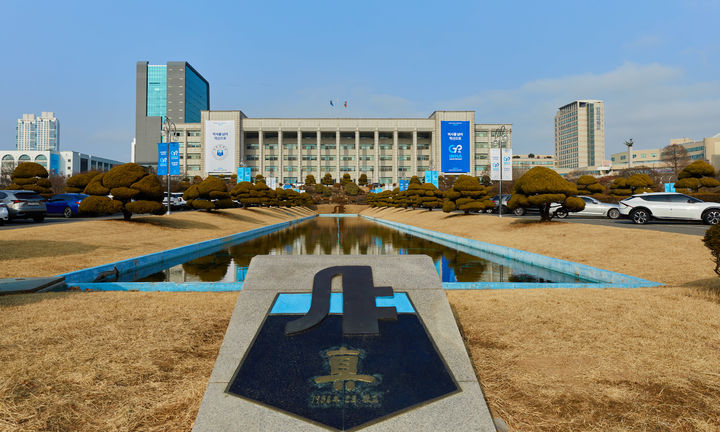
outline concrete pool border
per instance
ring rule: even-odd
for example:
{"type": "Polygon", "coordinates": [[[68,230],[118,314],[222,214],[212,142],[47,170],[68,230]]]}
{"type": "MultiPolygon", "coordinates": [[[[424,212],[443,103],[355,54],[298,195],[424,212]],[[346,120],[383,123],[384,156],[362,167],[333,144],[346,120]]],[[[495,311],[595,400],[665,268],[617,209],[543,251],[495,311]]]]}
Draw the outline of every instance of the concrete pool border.
{"type": "Polygon", "coordinates": [[[502,282],[444,282],[443,286],[446,290],[471,289],[516,289],[539,288],[636,288],[662,286],[663,284],[570,261],[550,257],[543,255],[448,234],[365,215],[360,215],[361,217],[425,239],[445,244],[458,245],[502,257],[585,279],[594,282],[562,283],[524,283],[502,282]]]}
{"type": "MultiPolygon", "coordinates": [[[[59,275],[65,277],[67,286],[74,286],[81,283],[86,284],[92,283],[101,273],[116,270],[120,273],[131,273],[150,266],[154,266],[169,262],[181,256],[193,254],[197,255],[207,251],[233,245],[239,242],[245,241],[301,223],[317,216],[312,215],[304,217],[257,228],[227,236],[162,251],[102,265],[79,270],[59,275]]],[[[116,288],[125,283],[115,283],[116,288]]]]}
{"type": "MultiPolygon", "coordinates": [[[[550,257],[521,250],[492,244],[365,215],[350,214],[341,217],[360,217],[425,239],[451,246],[459,246],[476,251],[575,276],[593,282],[559,283],[485,282],[442,282],[443,288],[447,290],[477,290],[549,288],[634,288],[659,286],[663,284],[582,264],[550,257]]],[[[191,253],[195,254],[252,239],[316,217],[337,217],[329,215],[312,215],[295,220],[275,224],[220,238],[129,259],[60,275],[65,277],[68,285],[83,290],[120,291],[195,292],[225,292],[242,290],[242,282],[188,282],[184,283],[164,282],[92,282],[100,273],[117,268],[119,272],[134,272],[141,268],[161,264],[191,253]]]]}

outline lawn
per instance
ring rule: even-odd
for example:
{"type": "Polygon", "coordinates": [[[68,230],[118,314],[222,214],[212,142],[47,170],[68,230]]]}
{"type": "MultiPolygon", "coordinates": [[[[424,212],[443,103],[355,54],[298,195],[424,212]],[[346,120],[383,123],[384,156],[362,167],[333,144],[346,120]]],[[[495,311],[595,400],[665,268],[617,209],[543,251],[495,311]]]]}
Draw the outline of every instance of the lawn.
{"type": "MultiPolygon", "coordinates": [[[[603,430],[720,430],[720,288],[709,254],[698,236],[557,222],[540,224],[482,215],[448,215],[437,211],[365,210],[366,214],[613,270],[666,284],[662,287],[637,289],[554,289],[447,292],[491,410],[517,430],[603,430]]],[[[10,296],[0,297],[1,332],[0,342],[0,430],[190,430],[237,296],[231,293],[153,293],[95,292],[10,296]]],[[[165,236],[175,234],[177,246],[227,234],[291,217],[269,210],[233,210],[224,214],[186,213],[173,220],[151,216],[140,223],[113,221],[82,222],[54,227],[54,239],[34,234],[45,226],[3,232],[0,249],[4,277],[15,276],[31,259],[46,275],[129,256],[142,248],[143,253],[164,249],[165,236]],[[26,250],[19,240],[30,238],[64,243],[69,237],[86,249],[68,248],[51,256],[39,243],[26,250]],[[33,257],[17,258],[20,250],[35,251],[33,257]]]]}

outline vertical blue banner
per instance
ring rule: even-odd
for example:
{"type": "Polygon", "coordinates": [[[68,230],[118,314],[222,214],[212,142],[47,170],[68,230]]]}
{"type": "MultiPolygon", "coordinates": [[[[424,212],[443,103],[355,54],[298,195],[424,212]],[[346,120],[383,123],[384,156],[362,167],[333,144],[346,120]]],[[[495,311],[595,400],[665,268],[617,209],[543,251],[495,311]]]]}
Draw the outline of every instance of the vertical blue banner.
{"type": "Polygon", "coordinates": [[[251,168],[247,167],[237,167],[236,182],[237,183],[239,183],[243,181],[250,182],[251,182],[251,168]]]}
{"type": "Polygon", "coordinates": [[[445,173],[470,173],[470,125],[469,121],[441,121],[441,171],[445,173]]]}
{"type": "Polygon", "coordinates": [[[431,183],[432,181],[432,173],[433,172],[425,170],[427,171],[424,171],[424,183],[431,183]]]}
{"type": "Polygon", "coordinates": [[[409,185],[409,180],[399,180],[399,191],[405,191],[408,189],[409,185]]]}
{"type": "Polygon", "coordinates": [[[439,171],[433,171],[431,172],[432,180],[432,184],[437,188],[439,188],[439,171]]]}
{"type": "Polygon", "coordinates": [[[159,142],[158,145],[158,160],[157,175],[168,175],[168,143],[159,142]]]}
{"type": "Polygon", "coordinates": [[[664,186],[664,192],[675,192],[675,183],[665,183],[664,186]]]}
{"type": "Polygon", "coordinates": [[[170,142],[168,151],[169,153],[169,163],[170,175],[180,175],[179,147],[179,142],[170,142]]]}

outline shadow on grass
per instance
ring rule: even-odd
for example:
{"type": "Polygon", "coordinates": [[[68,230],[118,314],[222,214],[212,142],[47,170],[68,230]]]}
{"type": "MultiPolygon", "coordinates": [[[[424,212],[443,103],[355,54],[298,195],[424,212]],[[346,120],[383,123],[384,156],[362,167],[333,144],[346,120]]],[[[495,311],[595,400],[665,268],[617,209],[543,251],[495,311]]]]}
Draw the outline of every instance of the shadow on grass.
{"type": "Polygon", "coordinates": [[[517,219],[510,223],[511,226],[520,227],[534,226],[543,225],[548,225],[558,223],[558,221],[543,221],[539,219],[517,219]]]}
{"type": "Polygon", "coordinates": [[[79,242],[30,239],[26,239],[21,242],[15,241],[0,240],[0,261],[12,259],[21,259],[43,257],[52,257],[65,255],[84,254],[94,251],[99,246],[90,245],[79,242]]]}
{"type": "Polygon", "coordinates": [[[711,278],[701,279],[685,283],[682,286],[690,288],[694,288],[701,294],[708,297],[713,300],[720,302],[720,278],[715,277],[711,278]]]}
{"type": "Polygon", "coordinates": [[[11,294],[0,296],[0,308],[13,307],[18,307],[30,304],[46,301],[62,300],[74,295],[78,295],[78,293],[72,292],[50,292],[48,293],[11,294]]]}
{"type": "Polygon", "coordinates": [[[264,222],[251,216],[237,213],[230,213],[222,211],[216,211],[211,214],[213,214],[230,219],[239,220],[237,221],[247,222],[255,224],[261,224],[264,222]]]}
{"type": "Polygon", "coordinates": [[[219,229],[216,225],[193,220],[186,220],[170,218],[144,217],[139,217],[137,218],[133,218],[129,221],[121,220],[112,220],[109,222],[116,223],[141,224],[173,229],[219,229]]]}
{"type": "Polygon", "coordinates": [[[279,215],[272,211],[274,209],[270,207],[259,208],[257,207],[254,208],[247,208],[244,210],[258,214],[263,214],[261,215],[276,218],[281,218],[283,217],[279,215]],[[263,211],[263,210],[267,210],[268,211],[263,211]]]}

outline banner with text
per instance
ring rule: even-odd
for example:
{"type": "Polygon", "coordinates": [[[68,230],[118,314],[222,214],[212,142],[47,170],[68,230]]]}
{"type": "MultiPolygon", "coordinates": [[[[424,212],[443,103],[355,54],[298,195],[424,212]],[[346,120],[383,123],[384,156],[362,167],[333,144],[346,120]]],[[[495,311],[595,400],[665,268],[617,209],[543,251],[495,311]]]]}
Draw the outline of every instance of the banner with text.
{"type": "Polygon", "coordinates": [[[502,149],[502,180],[512,180],[512,149],[502,149]]]}
{"type": "Polygon", "coordinates": [[[501,150],[493,147],[490,151],[490,180],[500,180],[501,172],[501,150]]]}
{"type": "Polygon", "coordinates": [[[445,173],[470,173],[470,121],[441,121],[441,171],[445,173]]]}
{"type": "Polygon", "coordinates": [[[208,174],[233,174],[235,166],[235,121],[207,121],[205,124],[205,169],[208,174]]]}
{"type": "Polygon", "coordinates": [[[164,142],[160,142],[158,145],[158,156],[157,175],[168,175],[168,163],[169,159],[168,154],[168,145],[164,142]]]}

